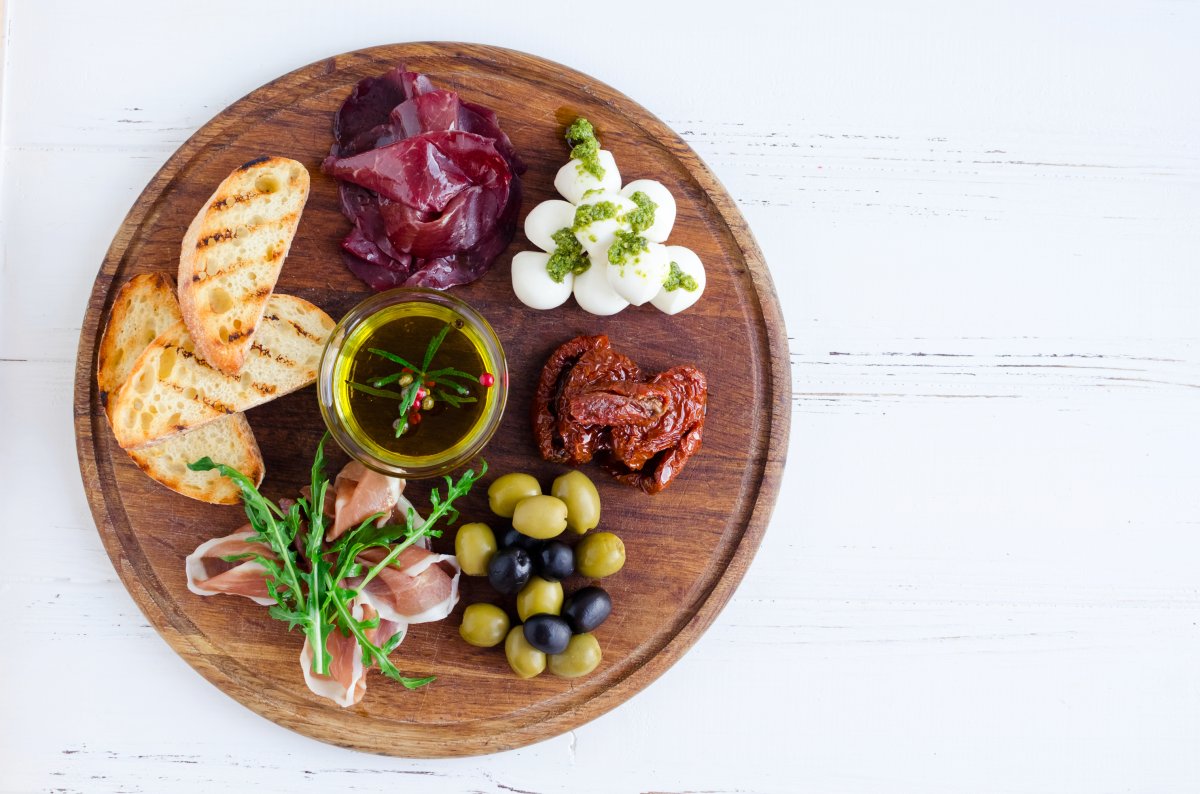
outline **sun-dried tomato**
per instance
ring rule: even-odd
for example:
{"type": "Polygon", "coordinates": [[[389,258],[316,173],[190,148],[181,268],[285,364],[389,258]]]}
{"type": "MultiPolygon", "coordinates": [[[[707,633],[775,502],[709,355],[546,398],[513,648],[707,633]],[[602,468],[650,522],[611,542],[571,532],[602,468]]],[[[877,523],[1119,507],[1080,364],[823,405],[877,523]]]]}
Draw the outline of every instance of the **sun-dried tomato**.
{"type": "Polygon", "coordinates": [[[608,450],[611,446],[608,428],[609,423],[586,424],[572,419],[570,415],[570,403],[600,385],[639,380],[641,374],[636,362],[606,346],[595,346],[583,354],[571,369],[563,382],[556,404],[558,419],[557,432],[571,465],[580,465],[590,461],[596,453],[608,450]]]}
{"type": "Polygon", "coordinates": [[[570,459],[559,432],[558,399],[561,392],[562,382],[585,353],[594,349],[609,349],[609,341],[606,335],[576,337],[563,344],[552,353],[544,366],[535,392],[532,413],[535,441],[544,460],[556,463],[567,463],[570,459]]]}
{"type": "Polygon", "coordinates": [[[693,366],[678,366],[656,376],[649,383],[667,387],[672,395],[674,409],[666,413],[652,424],[643,426],[629,425],[613,428],[612,433],[613,457],[633,471],[641,470],[650,459],[659,453],[676,447],[684,435],[697,425],[702,425],[705,416],[707,388],[704,374],[693,366]]]}
{"type": "Polygon", "coordinates": [[[606,336],[574,338],[554,351],[543,370],[535,396],[533,421],[536,441],[543,457],[551,462],[581,464],[606,451],[604,464],[616,478],[654,494],[664,489],[700,447],[706,410],[707,388],[704,374],[691,365],[675,367],[646,381],[634,362],[611,348],[606,336]]]}
{"type": "Polygon", "coordinates": [[[612,427],[624,425],[647,425],[654,422],[672,407],[672,393],[666,386],[632,381],[613,381],[595,385],[569,399],[564,413],[572,422],[612,427]]]}

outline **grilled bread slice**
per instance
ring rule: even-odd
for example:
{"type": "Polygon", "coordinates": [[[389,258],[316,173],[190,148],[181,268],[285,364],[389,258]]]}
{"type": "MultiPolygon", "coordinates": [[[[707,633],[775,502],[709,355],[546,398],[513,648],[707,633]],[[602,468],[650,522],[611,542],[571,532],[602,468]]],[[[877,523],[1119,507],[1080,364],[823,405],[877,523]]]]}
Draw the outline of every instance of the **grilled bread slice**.
{"type": "Polygon", "coordinates": [[[282,157],[263,157],[245,163],[224,180],[194,218],[183,239],[178,272],[179,301],[187,328],[201,357],[224,374],[239,374],[244,364],[260,320],[294,236],[309,193],[310,181],[308,172],[300,162],[282,157]]]}
{"type": "Polygon", "coordinates": [[[111,422],[118,442],[126,449],[137,449],[266,402],[314,382],[324,345],[335,324],[332,319],[315,305],[294,296],[272,294],[257,330],[241,375],[231,375],[218,370],[201,355],[183,323],[178,323],[158,337],[137,359],[126,384],[113,401],[111,422]]]}
{"type": "Polygon", "coordinates": [[[101,404],[111,418],[110,399],[127,379],[139,354],[164,331],[181,320],[181,313],[175,295],[174,284],[169,276],[159,273],[137,275],[124,285],[115,298],[109,320],[102,338],[98,354],[97,379],[101,404]]]}
{"type": "MultiPolygon", "coordinates": [[[[207,456],[236,468],[259,484],[266,471],[261,453],[245,416],[240,413],[224,417],[200,428],[149,447],[129,453],[138,466],[150,477],[183,495],[211,503],[234,504],[239,500],[239,491],[232,481],[214,472],[193,472],[185,464],[207,456]]],[[[133,278],[118,291],[100,346],[97,375],[101,402],[111,418],[110,407],[115,396],[127,379],[141,353],[164,331],[181,321],[174,285],[169,277],[161,274],[143,274],[133,278]]]]}
{"type": "Polygon", "coordinates": [[[265,474],[265,466],[254,435],[243,413],[224,416],[214,421],[147,447],[126,451],[140,468],[153,479],[183,495],[206,502],[220,504],[237,504],[240,500],[240,491],[233,481],[216,471],[197,472],[187,468],[187,464],[205,457],[231,466],[259,485],[265,474]]]}

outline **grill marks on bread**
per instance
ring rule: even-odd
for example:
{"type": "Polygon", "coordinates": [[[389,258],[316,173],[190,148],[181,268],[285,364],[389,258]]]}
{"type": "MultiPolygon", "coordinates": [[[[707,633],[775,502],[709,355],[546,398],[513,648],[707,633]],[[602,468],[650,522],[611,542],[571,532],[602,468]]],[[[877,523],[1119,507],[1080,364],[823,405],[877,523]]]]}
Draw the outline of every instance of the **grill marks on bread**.
{"type": "MultiPolygon", "coordinates": [[[[138,450],[129,450],[130,457],[147,475],[180,494],[209,503],[236,504],[239,500],[239,490],[233,482],[215,472],[194,472],[186,464],[207,456],[233,466],[258,484],[265,474],[265,464],[245,416],[214,400],[208,406],[219,413],[218,417],[191,432],[181,421],[171,428],[176,435],[138,450]]],[[[125,284],[117,294],[100,344],[97,378],[101,402],[110,418],[118,396],[138,362],[141,353],[163,333],[182,322],[173,282],[164,273],[140,274],[125,284]]],[[[175,356],[195,355],[190,349],[173,349],[175,356]]],[[[186,387],[172,385],[179,395],[186,393],[186,387]]]]}
{"type": "Polygon", "coordinates": [[[208,199],[190,225],[182,242],[179,269],[179,300],[185,322],[198,350],[211,365],[228,374],[239,374],[251,352],[253,338],[295,234],[309,191],[309,175],[301,163],[283,157],[265,157],[245,163],[228,176],[208,199]]]}
{"type": "Polygon", "coordinates": [[[226,414],[243,411],[314,382],[323,346],[334,325],[332,319],[317,307],[294,296],[272,295],[267,303],[268,309],[255,331],[243,369],[238,373],[227,373],[208,361],[190,336],[182,321],[157,338],[139,357],[130,376],[130,388],[124,389],[113,407],[113,427],[119,443],[126,448],[138,448],[203,425],[226,414]]]}

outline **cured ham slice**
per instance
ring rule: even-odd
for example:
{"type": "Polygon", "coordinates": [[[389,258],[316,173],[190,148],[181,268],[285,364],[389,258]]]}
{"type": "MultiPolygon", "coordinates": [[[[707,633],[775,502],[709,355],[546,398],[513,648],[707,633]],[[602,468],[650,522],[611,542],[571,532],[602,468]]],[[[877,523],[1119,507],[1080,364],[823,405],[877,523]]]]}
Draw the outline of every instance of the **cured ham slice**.
{"type": "Polygon", "coordinates": [[[375,472],[356,461],[352,461],[337,475],[334,486],[334,520],[326,534],[326,541],[333,541],[347,531],[359,525],[363,520],[376,513],[390,514],[400,500],[405,481],[375,472]]]}
{"type": "Polygon", "coordinates": [[[247,540],[256,533],[248,525],[227,536],[210,540],[200,545],[185,561],[188,588],[191,592],[204,596],[223,594],[243,596],[263,605],[270,605],[276,602],[270,597],[266,584],[266,569],[257,560],[249,559],[239,562],[228,562],[223,558],[247,554],[258,554],[269,559],[279,559],[267,546],[247,540]]]}
{"type": "MultiPolygon", "coordinates": [[[[378,625],[363,632],[370,642],[381,648],[402,641],[410,624],[435,621],[447,617],[457,603],[461,570],[454,556],[430,552],[428,536],[423,536],[372,579],[350,604],[351,614],[360,622],[378,618],[378,625]]],[[[185,561],[188,589],[201,596],[224,594],[243,596],[263,605],[275,604],[267,588],[267,569],[255,559],[227,561],[227,557],[255,554],[271,560],[279,559],[267,546],[249,540],[257,533],[248,525],[229,535],[204,542],[185,561]]],[[[404,527],[410,514],[418,527],[425,521],[402,494],[405,481],[376,473],[355,461],[344,467],[326,493],[324,512],[331,520],[325,541],[333,541],[374,514],[382,514],[376,525],[396,524],[404,527]]],[[[315,651],[306,637],[299,659],[307,687],[315,694],[345,708],[359,703],[365,694],[367,673],[376,665],[363,663],[363,648],[356,637],[334,629],[324,640],[330,657],[328,674],[317,675],[311,670],[315,651]]],[[[394,547],[370,547],[356,558],[363,567],[362,575],[341,581],[343,587],[358,588],[369,570],[385,558],[394,547]]],[[[305,530],[302,526],[295,541],[302,560],[305,530]]],[[[291,499],[280,499],[280,508],[287,512],[295,504],[291,499]]],[[[305,498],[312,498],[307,486],[301,490],[305,498]]]]}
{"type": "MultiPolygon", "coordinates": [[[[312,669],[314,651],[310,642],[306,638],[300,654],[300,665],[308,688],[315,694],[333,701],[343,708],[359,703],[366,691],[366,674],[368,669],[363,664],[360,644],[354,636],[343,636],[340,631],[333,630],[326,637],[326,650],[330,653],[329,675],[316,675],[312,669]]],[[[353,615],[362,620],[367,606],[355,604],[353,615]]]]}
{"type": "MultiPolygon", "coordinates": [[[[416,546],[410,546],[392,563],[367,584],[360,596],[376,610],[384,620],[407,624],[430,622],[442,619],[449,615],[457,603],[461,570],[455,556],[438,554],[416,546]]],[[[390,551],[385,548],[371,548],[359,555],[357,559],[368,570],[383,559],[390,551]]],[[[362,578],[346,580],[348,586],[357,587],[362,578]]]]}

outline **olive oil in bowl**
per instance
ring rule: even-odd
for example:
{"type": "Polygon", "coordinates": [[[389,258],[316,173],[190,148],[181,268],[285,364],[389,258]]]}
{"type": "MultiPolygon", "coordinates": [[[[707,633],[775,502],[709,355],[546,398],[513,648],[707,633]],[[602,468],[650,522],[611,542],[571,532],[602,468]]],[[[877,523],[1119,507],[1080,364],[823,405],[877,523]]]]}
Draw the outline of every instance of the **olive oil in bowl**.
{"type": "Polygon", "coordinates": [[[322,360],[318,391],[322,414],[333,436],[346,452],[377,471],[407,478],[438,476],[459,467],[479,453],[499,424],[506,400],[507,374],[502,346],[488,322],[466,303],[443,293],[421,289],[396,289],[372,297],[350,311],[334,329],[322,360]]]}

